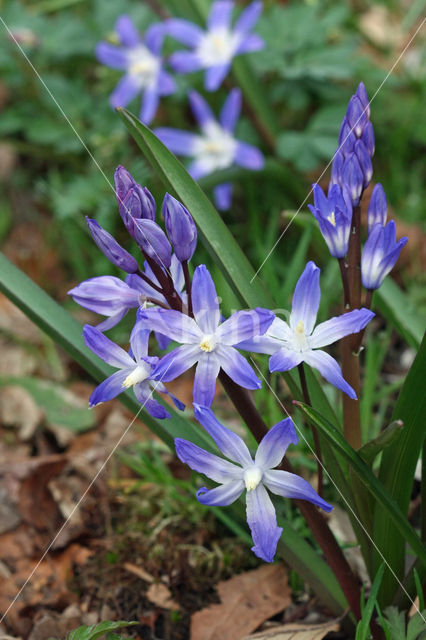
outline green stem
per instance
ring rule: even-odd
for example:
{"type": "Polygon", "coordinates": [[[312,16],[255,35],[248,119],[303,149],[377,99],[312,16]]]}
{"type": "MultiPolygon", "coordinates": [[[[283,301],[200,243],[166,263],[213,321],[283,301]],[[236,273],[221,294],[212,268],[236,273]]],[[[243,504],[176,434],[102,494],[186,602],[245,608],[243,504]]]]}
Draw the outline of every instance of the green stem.
{"type": "MultiPolygon", "coordinates": [[[[317,467],[318,483],[317,492],[320,496],[322,495],[323,479],[323,469],[321,447],[318,431],[314,425],[310,422],[310,427],[313,435],[317,460],[317,467]]],[[[305,401],[305,403],[311,406],[311,402],[309,393],[307,383],[303,362],[298,365],[299,375],[303,394],[305,401]]]]}

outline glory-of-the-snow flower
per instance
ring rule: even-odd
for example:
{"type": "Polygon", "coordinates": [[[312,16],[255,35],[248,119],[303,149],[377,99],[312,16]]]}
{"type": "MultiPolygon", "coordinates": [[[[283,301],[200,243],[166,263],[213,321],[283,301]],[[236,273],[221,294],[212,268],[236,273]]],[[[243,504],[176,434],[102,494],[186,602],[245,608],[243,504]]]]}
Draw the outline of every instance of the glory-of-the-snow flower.
{"type": "MultiPolygon", "coordinates": [[[[191,108],[201,130],[200,134],[164,127],[155,129],[155,133],[166,146],[174,153],[192,158],[192,162],[188,165],[188,170],[192,177],[197,180],[218,170],[227,168],[233,165],[237,165],[252,170],[260,170],[264,165],[264,157],[260,150],[253,146],[235,138],[233,132],[239,117],[241,108],[241,90],[233,89],[228,96],[221,110],[219,121],[216,120],[207,102],[195,91],[189,92],[189,100],[191,108]]],[[[219,209],[225,210],[230,207],[233,187],[231,183],[227,182],[216,186],[214,190],[215,201],[219,209]]]]}
{"type": "Polygon", "coordinates": [[[278,423],[269,430],[260,443],[253,459],[245,443],[241,437],[221,424],[209,408],[194,404],[194,415],[213,439],[222,453],[228,460],[219,457],[202,449],[190,442],[179,438],[175,439],[176,452],[181,461],[189,465],[192,469],[205,475],[220,485],[210,490],[203,488],[197,492],[197,499],[203,504],[211,506],[226,506],[232,504],[246,489],[247,518],[254,544],[252,550],[257,556],[267,562],[272,562],[283,528],[278,527],[275,509],[266,488],[272,493],[283,497],[307,500],[328,512],[334,508],[320,497],[307,481],[295,474],[275,469],[281,462],[290,443],[297,444],[298,440],[292,420],[288,418],[278,423]]]}
{"type": "Polygon", "coordinates": [[[129,16],[123,15],[116,20],[115,30],[119,43],[118,47],[108,42],[100,42],[96,48],[96,55],[99,61],[110,67],[124,71],[124,75],[121,79],[110,97],[110,102],[113,107],[124,107],[141,92],[143,96],[139,119],[148,124],[152,121],[156,113],[160,97],[173,93],[176,87],[174,80],[170,74],[163,69],[162,48],[164,37],[163,24],[154,24],[148,28],[143,38],[141,38],[136,27],[129,16]]]}
{"type": "Polygon", "coordinates": [[[309,209],[318,222],[323,237],[326,242],[331,255],[337,258],[342,258],[346,255],[348,248],[352,217],[352,202],[348,191],[336,184],[330,185],[327,198],[322,189],[318,184],[313,184],[314,206],[308,205],[309,209]]]}
{"type": "Polygon", "coordinates": [[[231,21],[235,3],[229,0],[217,0],[212,3],[205,30],[186,20],[174,18],[167,21],[164,26],[166,32],[175,39],[190,48],[192,51],[177,51],[170,58],[170,63],[174,70],[180,73],[188,73],[200,70],[206,70],[205,79],[205,88],[209,91],[215,91],[219,87],[229,71],[234,57],[241,54],[261,50],[264,46],[264,41],[256,34],[250,33],[257,22],[262,10],[262,2],[256,1],[251,3],[241,14],[232,27],[231,21]]]}
{"type": "Polygon", "coordinates": [[[260,353],[270,354],[269,367],[271,372],[290,370],[303,362],[318,370],[327,381],[354,399],[356,394],[352,387],[344,379],[339,365],[335,359],[322,349],[348,335],[360,332],[376,314],[365,308],[357,309],[333,318],[315,326],[321,295],[319,282],[320,270],[312,260],[306,266],[296,285],[292,301],[292,308],[288,323],[277,316],[263,336],[238,344],[238,348],[260,353]]]}

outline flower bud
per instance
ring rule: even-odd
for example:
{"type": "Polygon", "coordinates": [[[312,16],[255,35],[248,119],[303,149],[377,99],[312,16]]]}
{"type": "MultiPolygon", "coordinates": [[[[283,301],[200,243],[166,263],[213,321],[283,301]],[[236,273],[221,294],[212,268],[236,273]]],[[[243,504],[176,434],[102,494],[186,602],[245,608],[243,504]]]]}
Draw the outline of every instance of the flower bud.
{"type": "Polygon", "coordinates": [[[385,193],[382,185],[378,182],[375,186],[372,192],[369,203],[367,214],[367,223],[368,235],[375,224],[385,225],[387,217],[387,202],[385,193]]]}
{"type": "Polygon", "coordinates": [[[120,206],[126,197],[130,189],[130,188],[134,186],[135,182],[133,178],[129,172],[123,166],[119,165],[116,170],[114,174],[114,178],[115,192],[116,196],[119,206],[120,206]]]}
{"type": "Polygon", "coordinates": [[[371,232],[368,237],[363,250],[361,260],[361,271],[362,283],[365,288],[369,290],[374,290],[380,287],[384,279],[394,266],[399,256],[402,249],[408,241],[408,237],[403,237],[397,243],[396,238],[396,227],[394,221],[390,221],[385,227],[380,224],[374,225],[371,232]]]}
{"type": "Polygon", "coordinates": [[[346,116],[347,121],[350,127],[358,138],[360,138],[362,134],[363,130],[366,125],[368,121],[367,113],[360,100],[356,95],[353,95],[349,101],[346,116]]]}
{"type": "Polygon", "coordinates": [[[86,217],[86,220],[93,239],[98,247],[113,264],[127,273],[135,273],[138,269],[138,264],[134,257],[130,254],[106,231],[98,224],[96,220],[86,217]]]}
{"type": "Polygon", "coordinates": [[[159,225],[150,219],[134,219],[134,236],[142,251],[156,262],[159,266],[166,268],[170,267],[171,263],[171,246],[165,234],[159,225]]]}
{"type": "Polygon", "coordinates": [[[355,153],[352,153],[345,161],[343,166],[341,179],[342,181],[342,189],[346,187],[350,194],[353,206],[357,206],[363,189],[364,177],[359,162],[355,153]]]}
{"type": "Polygon", "coordinates": [[[195,250],[197,242],[197,232],[195,224],[192,217],[186,208],[170,194],[166,193],[162,208],[167,234],[173,246],[177,259],[182,262],[190,260],[195,250]]]}
{"type": "Polygon", "coordinates": [[[374,154],[375,148],[375,143],[374,132],[372,122],[368,121],[362,133],[361,138],[367,149],[371,158],[374,154]]]}
{"type": "Polygon", "coordinates": [[[357,140],[355,146],[355,153],[357,157],[361,170],[363,174],[363,189],[367,188],[367,187],[371,180],[373,173],[371,158],[366,147],[362,141],[363,140],[357,140]]]}
{"type": "Polygon", "coordinates": [[[340,186],[342,185],[342,174],[344,162],[345,159],[343,153],[339,150],[337,150],[333,158],[331,172],[330,186],[336,184],[340,186]]]}
{"type": "Polygon", "coordinates": [[[355,95],[357,96],[360,101],[363,108],[364,109],[368,119],[370,118],[370,104],[365,86],[363,82],[360,82],[355,95]]]}
{"type": "Polygon", "coordinates": [[[344,118],[340,129],[338,141],[339,147],[339,151],[342,152],[345,158],[349,156],[354,150],[354,146],[357,139],[355,135],[351,130],[346,118],[344,118]]]}

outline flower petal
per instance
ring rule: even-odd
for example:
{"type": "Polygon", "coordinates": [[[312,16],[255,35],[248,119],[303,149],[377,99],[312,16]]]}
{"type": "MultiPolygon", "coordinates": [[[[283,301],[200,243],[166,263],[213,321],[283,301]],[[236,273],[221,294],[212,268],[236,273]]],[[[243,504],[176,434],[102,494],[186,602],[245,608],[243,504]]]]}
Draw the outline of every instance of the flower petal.
{"type": "Polygon", "coordinates": [[[123,310],[114,315],[111,316],[105,320],[97,324],[95,328],[102,332],[107,331],[117,325],[121,320],[127,313],[128,309],[123,309],[123,310]]]}
{"type": "Polygon", "coordinates": [[[265,47],[265,41],[259,35],[255,34],[250,34],[243,39],[236,50],[235,54],[237,55],[247,53],[249,53],[261,50],[265,47]]]}
{"type": "Polygon", "coordinates": [[[306,266],[296,285],[292,301],[292,309],[290,317],[290,326],[292,330],[295,330],[299,322],[303,322],[305,334],[310,335],[314,327],[321,297],[319,282],[320,270],[313,261],[309,261],[306,266]]]}
{"type": "Polygon", "coordinates": [[[342,338],[350,334],[357,333],[361,331],[375,315],[372,311],[364,308],[360,309],[356,309],[340,316],[334,317],[327,321],[318,325],[314,330],[309,340],[309,344],[313,348],[323,347],[333,343],[342,338]]]}
{"type": "Polygon", "coordinates": [[[126,351],[113,342],[97,329],[88,325],[85,325],[83,331],[83,336],[86,346],[104,361],[114,367],[125,369],[132,368],[136,366],[134,361],[126,351]]]}
{"type": "Polygon", "coordinates": [[[194,316],[200,330],[206,334],[215,334],[220,320],[220,315],[219,304],[216,289],[212,278],[205,265],[199,265],[194,272],[192,286],[192,300],[194,316]]]}
{"type": "Polygon", "coordinates": [[[164,127],[154,129],[155,135],[175,154],[187,156],[191,156],[194,155],[194,151],[199,140],[199,136],[193,133],[181,130],[164,127]]]}
{"type": "Polygon", "coordinates": [[[139,319],[134,326],[130,336],[130,346],[134,357],[136,362],[142,359],[148,355],[148,344],[149,340],[150,330],[145,327],[143,321],[142,323],[139,319]]]}
{"type": "Polygon", "coordinates": [[[166,34],[172,37],[179,42],[189,47],[193,48],[197,47],[204,32],[200,27],[184,19],[173,18],[168,20],[164,23],[164,29],[166,34]]]}
{"type": "Polygon", "coordinates": [[[246,34],[254,27],[258,20],[262,12],[263,4],[259,1],[255,1],[250,4],[246,9],[244,9],[234,25],[234,30],[242,34],[246,34]]]}
{"type": "Polygon", "coordinates": [[[160,23],[154,23],[146,30],[144,39],[146,45],[149,50],[154,56],[158,57],[160,56],[164,38],[165,33],[164,24],[160,23]]]}
{"type": "Polygon", "coordinates": [[[242,93],[239,88],[232,89],[224,103],[220,113],[220,123],[225,131],[233,132],[241,111],[242,97],[242,93]]]}
{"type": "Polygon", "coordinates": [[[252,368],[244,357],[233,347],[224,345],[219,345],[215,350],[221,367],[230,378],[237,384],[247,389],[260,389],[262,385],[260,380],[255,374],[252,368]]]}
{"type": "Polygon", "coordinates": [[[160,393],[164,393],[170,397],[174,404],[179,410],[184,411],[185,407],[184,403],[181,402],[178,398],[168,391],[164,384],[160,382],[155,382],[153,383],[154,387],[154,390],[160,393]]]}
{"type": "Polygon", "coordinates": [[[228,458],[238,463],[244,467],[252,465],[253,461],[247,446],[240,436],[223,425],[219,422],[210,408],[194,403],[194,416],[207,431],[223,454],[228,458]]]}
{"type": "Polygon", "coordinates": [[[71,295],[76,303],[85,308],[105,316],[112,316],[124,310],[124,314],[127,309],[134,308],[139,306],[139,295],[127,283],[116,277],[112,276],[99,276],[84,281],[67,293],[71,295]]]}
{"type": "Polygon", "coordinates": [[[209,105],[199,93],[194,90],[188,91],[188,97],[191,109],[195,118],[201,129],[203,129],[210,123],[215,121],[213,113],[209,105]]]}
{"type": "Polygon", "coordinates": [[[140,40],[138,31],[130,17],[126,15],[120,15],[115,24],[115,30],[117,33],[122,44],[128,47],[135,47],[139,44],[140,40]]]}
{"type": "Polygon", "coordinates": [[[149,382],[146,381],[135,384],[133,388],[134,393],[138,401],[147,412],[154,418],[161,419],[171,418],[171,416],[167,410],[156,400],[152,396],[152,391],[149,382]]]}
{"type": "Polygon", "coordinates": [[[185,51],[179,51],[172,54],[169,59],[170,65],[172,66],[173,70],[179,73],[189,73],[197,71],[202,68],[202,63],[198,54],[196,53],[185,51]]]}
{"type": "Polygon", "coordinates": [[[157,86],[158,93],[162,96],[166,96],[171,94],[176,91],[176,84],[173,77],[167,71],[161,70],[158,75],[157,86]]]}
{"type": "Polygon", "coordinates": [[[200,503],[210,506],[227,506],[231,504],[240,497],[245,488],[244,481],[232,481],[210,490],[208,490],[204,487],[197,491],[197,498],[200,503]]]}
{"type": "Polygon", "coordinates": [[[122,70],[127,68],[128,64],[128,59],[127,52],[123,49],[105,42],[101,42],[96,46],[95,53],[97,58],[101,63],[113,68],[122,70]]]}
{"type": "Polygon", "coordinates": [[[216,334],[222,344],[227,345],[234,345],[245,340],[247,340],[259,335],[263,335],[271,325],[275,317],[273,312],[269,310],[261,308],[257,308],[250,311],[239,311],[235,313],[218,327],[216,334]]]}
{"type": "Polygon", "coordinates": [[[264,157],[260,150],[253,146],[240,141],[238,141],[235,154],[234,162],[238,165],[248,169],[255,170],[259,170],[263,168],[264,164],[264,157]]]}
{"type": "Polygon", "coordinates": [[[207,406],[211,405],[213,400],[216,387],[216,382],[220,368],[220,364],[215,352],[209,353],[202,353],[201,357],[199,358],[195,373],[193,389],[193,398],[195,403],[207,406]]]}
{"type": "Polygon", "coordinates": [[[216,65],[206,70],[204,86],[207,91],[216,91],[220,86],[227,75],[230,69],[230,63],[226,63],[224,64],[216,65]]]}
{"type": "Polygon", "coordinates": [[[198,346],[190,345],[184,345],[177,348],[162,357],[151,376],[152,379],[167,382],[176,378],[194,365],[199,360],[200,350],[198,346]]]}
{"type": "Polygon", "coordinates": [[[110,376],[95,388],[89,399],[89,407],[91,408],[103,402],[111,400],[125,390],[123,383],[126,378],[134,368],[129,368],[127,369],[119,370],[110,376]]]}
{"type": "Polygon", "coordinates": [[[190,163],[187,169],[188,172],[194,180],[198,180],[203,177],[210,174],[211,170],[203,159],[198,159],[191,163],[190,163]]]}
{"type": "Polygon", "coordinates": [[[251,532],[254,544],[252,551],[260,558],[267,562],[272,562],[275,554],[277,545],[282,533],[282,528],[278,527],[276,517],[275,509],[269,496],[263,484],[259,484],[254,490],[248,491],[246,495],[247,507],[247,519],[251,532]]]}
{"type": "Polygon", "coordinates": [[[230,23],[231,21],[234,4],[231,0],[216,0],[211,6],[210,12],[208,17],[207,24],[208,30],[214,30],[229,29],[230,23]]]}
{"type": "Polygon", "coordinates": [[[350,398],[355,399],[357,398],[356,394],[352,387],[344,380],[340,367],[334,358],[324,351],[320,350],[312,350],[304,353],[304,361],[310,366],[317,369],[325,379],[333,385],[347,394],[350,398]]]}
{"type": "Polygon", "coordinates": [[[146,89],[143,95],[141,108],[139,117],[142,122],[148,125],[151,123],[157,111],[159,102],[159,94],[157,88],[152,87],[146,89]]]}
{"type": "Polygon", "coordinates": [[[118,83],[110,97],[110,103],[112,107],[125,107],[141,90],[140,81],[133,75],[124,75],[118,83]]]}
{"type": "Polygon", "coordinates": [[[270,372],[281,371],[287,371],[297,366],[304,360],[304,353],[290,349],[286,347],[281,347],[272,355],[269,361],[269,368],[270,372]]]}
{"type": "Polygon", "coordinates": [[[320,497],[307,481],[295,474],[280,470],[268,470],[263,475],[263,481],[267,488],[274,494],[289,498],[306,500],[318,506],[327,512],[331,511],[333,507],[320,497]]]}
{"type": "Polygon", "coordinates": [[[230,208],[232,201],[233,187],[232,183],[227,182],[216,186],[213,190],[214,199],[218,210],[222,211],[226,211],[230,208]]]}
{"type": "Polygon", "coordinates": [[[298,439],[293,422],[290,418],[286,418],[273,426],[263,438],[258,447],[255,458],[255,465],[265,469],[270,469],[276,467],[280,463],[284,456],[289,445],[292,443],[296,445],[298,443],[298,439]]]}
{"type": "Polygon", "coordinates": [[[271,338],[266,335],[258,336],[252,339],[246,340],[239,343],[234,346],[238,349],[248,351],[254,353],[259,353],[271,355],[281,348],[282,342],[274,338],[271,338]]]}
{"type": "Polygon", "coordinates": [[[203,337],[201,332],[194,319],[176,310],[171,310],[155,307],[156,308],[141,309],[138,314],[144,328],[157,331],[177,342],[187,344],[197,344],[197,348],[203,337]]]}
{"type": "Polygon", "coordinates": [[[176,438],[175,443],[176,453],[179,459],[193,470],[203,474],[216,482],[223,484],[228,483],[233,480],[242,479],[243,474],[243,470],[232,463],[204,450],[191,442],[180,438],[176,438]]]}

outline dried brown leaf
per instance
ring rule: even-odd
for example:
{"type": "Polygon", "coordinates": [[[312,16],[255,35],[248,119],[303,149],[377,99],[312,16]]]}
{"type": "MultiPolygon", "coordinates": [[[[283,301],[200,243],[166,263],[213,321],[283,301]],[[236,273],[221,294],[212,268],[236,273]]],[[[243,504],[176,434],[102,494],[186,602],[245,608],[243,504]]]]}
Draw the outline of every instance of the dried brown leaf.
{"type": "Polygon", "coordinates": [[[254,634],[245,637],[243,640],[322,640],[330,631],[339,631],[339,621],[333,621],[318,625],[308,625],[292,623],[270,629],[267,631],[254,634]]]}
{"type": "Polygon", "coordinates": [[[153,583],[146,592],[146,596],[152,603],[161,608],[174,610],[178,610],[179,606],[173,599],[170,591],[164,584],[158,583],[153,583]]]}

